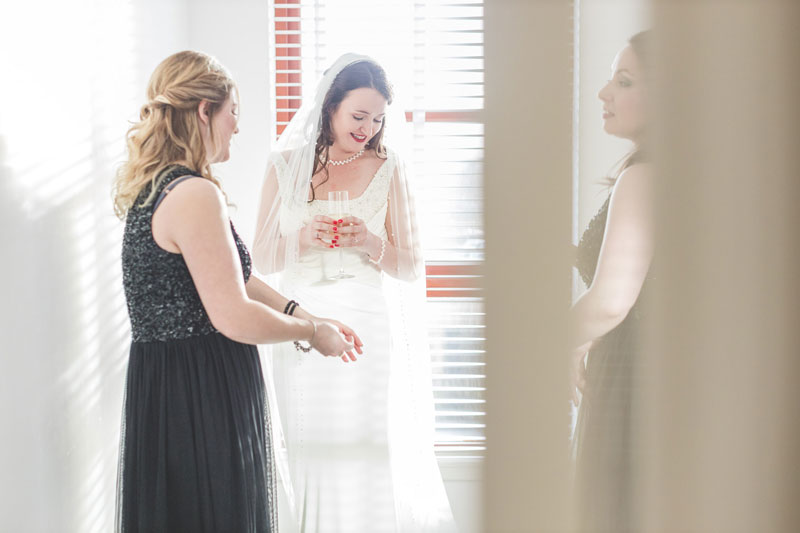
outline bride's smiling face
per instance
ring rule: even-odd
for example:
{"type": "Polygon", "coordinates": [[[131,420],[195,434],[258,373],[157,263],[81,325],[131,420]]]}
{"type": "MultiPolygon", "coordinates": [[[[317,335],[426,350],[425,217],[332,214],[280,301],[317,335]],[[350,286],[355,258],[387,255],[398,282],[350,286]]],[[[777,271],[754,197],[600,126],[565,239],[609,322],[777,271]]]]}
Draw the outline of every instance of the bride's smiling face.
{"type": "Polygon", "coordinates": [[[372,88],[360,88],[349,91],[331,116],[331,128],[335,148],[347,153],[357,152],[366,146],[369,141],[380,131],[383,125],[387,101],[381,93],[372,88]]]}

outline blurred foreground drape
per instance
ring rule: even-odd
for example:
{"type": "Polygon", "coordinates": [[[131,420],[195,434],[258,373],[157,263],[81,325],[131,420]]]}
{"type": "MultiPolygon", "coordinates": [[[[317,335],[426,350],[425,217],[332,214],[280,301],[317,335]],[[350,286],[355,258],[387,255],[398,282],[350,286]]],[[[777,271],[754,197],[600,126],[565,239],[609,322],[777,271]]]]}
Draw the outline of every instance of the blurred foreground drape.
{"type": "Polygon", "coordinates": [[[643,473],[643,518],[646,531],[696,531],[787,532],[800,530],[799,490],[800,434],[800,262],[800,47],[800,3],[793,1],[678,2],[659,0],[654,3],[660,75],[656,108],[658,177],[659,281],[652,326],[650,374],[643,389],[646,418],[644,447],[650,460],[643,473]]]}
{"type": "Polygon", "coordinates": [[[534,1],[494,0],[486,3],[485,195],[487,351],[487,451],[484,492],[485,498],[484,531],[562,531],[566,524],[568,499],[568,470],[567,341],[565,320],[570,298],[570,211],[572,135],[572,4],[567,1],[534,1]]]}

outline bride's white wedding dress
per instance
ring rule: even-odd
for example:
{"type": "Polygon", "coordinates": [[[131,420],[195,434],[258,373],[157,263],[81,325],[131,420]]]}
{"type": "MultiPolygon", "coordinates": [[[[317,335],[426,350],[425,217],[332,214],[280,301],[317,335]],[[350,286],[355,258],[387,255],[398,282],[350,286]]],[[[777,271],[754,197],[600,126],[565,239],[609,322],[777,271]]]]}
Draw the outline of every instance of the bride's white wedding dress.
{"type": "MultiPolygon", "coordinates": [[[[273,376],[283,433],[287,446],[287,461],[294,497],[296,516],[281,516],[281,531],[292,531],[299,524],[301,532],[356,532],[361,533],[454,531],[454,522],[431,446],[428,452],[409,454],[407,443],[418,436],[397,434],[399,425],[392,425],[393,402],[402,402],[407,381],[393,380],[393,365],[404,364],[400,358],[392,358],[392,347],[399,337],[390,326],[390,311],[384,289],[384,274],[360,252],[342,248],[343,269],[353,278],[327,281],[340,267],[340,249],[315,249],[306,252],[280,274],[278,290],[317,316],[334,317],[354,328],[364,342],[364,352],[356,362],[344,363],[341,359],[320,357],[318,353],[300,354],[290,342],[273,347],[273,376]]],[[[397,159],[391,150],[364,192],[350,201],[350,214],[365,221],[369,231],[387,240],[385,224],[390,186],[397,159]]],[[[305,208],[304,225],[316,215],[331,215],[327,200],[316,199],[305,208]]],[[[280,190],[287,190],[286,163],[280,155],[273,155],[280,190]]],[[[280,216],[290,216],[298,211],[286,210],[280,216]]]]}

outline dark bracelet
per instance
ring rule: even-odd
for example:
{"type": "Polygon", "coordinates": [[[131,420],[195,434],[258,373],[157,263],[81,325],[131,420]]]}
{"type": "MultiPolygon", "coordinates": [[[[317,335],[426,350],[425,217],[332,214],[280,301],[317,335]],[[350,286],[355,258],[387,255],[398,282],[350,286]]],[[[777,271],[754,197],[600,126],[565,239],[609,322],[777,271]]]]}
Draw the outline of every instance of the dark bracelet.
{"type": "Polygon", "coordinates": [[[295,300],[290,300],[286,305],[285,309],[284,310],[284,314],[288,314],[288,315],[292,316],[295,310],[299,305],[295,300]]]}
{"type": "Polygon", "coordinates": [[[302,345],[299,341],[295,340],[294,343],[296,350],[306,353],[310,352],[312,348],[310,344],[307,347],[302,345]]]}

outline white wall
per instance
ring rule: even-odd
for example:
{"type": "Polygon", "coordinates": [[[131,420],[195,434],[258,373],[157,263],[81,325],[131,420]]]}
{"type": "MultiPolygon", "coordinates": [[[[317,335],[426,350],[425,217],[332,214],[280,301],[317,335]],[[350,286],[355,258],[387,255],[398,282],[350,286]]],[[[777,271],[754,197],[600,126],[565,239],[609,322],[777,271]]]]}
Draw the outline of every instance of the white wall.
{"type": "Polygon", "coordinates": [[[481,526],[483,518],[482,497],[482,490],[484,459],[466,459],[444,458],[439,460],[439,466],[454,517],[460,533],[478,533],[482,531],[481,526]]]}
{"type": "Polygon", "coordinates": [[[154,66],[169,53],[188,47],[187,7],[184,1],[72,0],[68,2],[3,2],[0,20],[0,66],[3,76],[0,92],[0,244],[4,290],[0,318],[0,426],[3,435],[0,456],[0,531],[111,531],[113,523],[118,444],[124,371],[127,358],[128,322],[121,287],[119,257],[122,225],[112,213],[110,187],[115,165],[123,159],[125,130],[143,102],[146,82],[154,66]]]}
{"type": "Polygon", "coordinates": [[[239,87],[241,112],[239,126],[240,133],[234,139],[229,162],[217,166],[215,170],[235,208],[230,211],[239,232],[248,244],[252,242],[258,197],[270,147],[271,116],[269,92],[272,85],[269,75],[269,49],[268,26],[269,22],[268,3],[264,0],[198,0],[191,2],[188,21],[189,47],[206,52],[214,56],[230,70],[239,87]]]}

